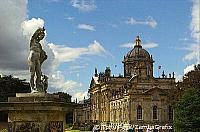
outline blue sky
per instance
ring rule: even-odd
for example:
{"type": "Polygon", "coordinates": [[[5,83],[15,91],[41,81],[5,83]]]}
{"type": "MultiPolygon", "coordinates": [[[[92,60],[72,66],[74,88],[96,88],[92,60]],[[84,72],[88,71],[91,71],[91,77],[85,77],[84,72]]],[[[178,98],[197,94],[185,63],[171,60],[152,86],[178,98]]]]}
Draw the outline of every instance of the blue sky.
{"type": "MultiPolygon", "coordinates": [[[[151,54],[152,54],[155,61],[154,66],[154,74],[156,78],[158,76],[157,69],[158,65],[163,65],[161,70],[165,70],[167,74],[174,72],[179,79],[183,74],[186,67],[197,63],[199,51],[198,47],[199,43],[199,19],[198,17],[200,13],[199,8],[199,0],[169,0],[167,1],[161,0],[80,0],[20,0],[23,5],[25,14],[18,17],[23,17],[22,26],[23,34],[34,31],[38,26],[45,26],[47,34],[44,44],[52,54],[49,58],[53,63],[48,63],[43,67],[46,69],[50,69],[50,71],[46,70],[46,74],[50,75],[50,92],[59,91],[63,91],[71,93],[76,98],[81,98],[85,96],[90,83],[90,80],[94,72],[95,66],[99,71],[104,71],[107,66],[111,68],[112,74],[116,75],[123,74],[123,67],[122,63],[123,57],[128,51],[132,49],[133,43],[138,34],[141,38],[143,47],[151,54]]],[[[15,4],[14,8],[19,5],[15,3],[8,3],[11,4],[15,4]]]]}

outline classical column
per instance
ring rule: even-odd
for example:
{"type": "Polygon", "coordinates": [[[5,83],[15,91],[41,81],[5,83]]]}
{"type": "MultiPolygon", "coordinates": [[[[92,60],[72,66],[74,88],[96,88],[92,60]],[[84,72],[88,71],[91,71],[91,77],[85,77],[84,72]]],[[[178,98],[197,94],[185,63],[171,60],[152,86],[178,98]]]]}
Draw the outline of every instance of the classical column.
{"type": "Polygon", "coordinates": [[[131,120],[131,99],[128,99],[128,121],[130,124],[131,120]]]}

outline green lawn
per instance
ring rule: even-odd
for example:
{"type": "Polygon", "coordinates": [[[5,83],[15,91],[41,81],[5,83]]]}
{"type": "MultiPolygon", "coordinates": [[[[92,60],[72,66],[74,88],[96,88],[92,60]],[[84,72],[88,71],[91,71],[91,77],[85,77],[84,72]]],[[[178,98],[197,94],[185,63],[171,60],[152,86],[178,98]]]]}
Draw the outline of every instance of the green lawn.
{"type": "MultiPolygon", "coordinates": [[[[67,130],[64,132],[93,132],[91,131],[86,131],[74,130],[67,130]]],[[[8,132],[7,129],[0,129],[0,132],[8,132]]]]}
{"type": "Polygon", "coordinates": [[[74,130],[68,130],[64,132],[92,132],[90,131],[86,131],[74,130]]]}
{"type": "MultiPolygon", "coordinates": [[[[74,130],[67,131],[69,130],[65,131],[66,132],[93,132],[91,131],[86,131],[74,130]]],[[[8,132],[7,129],[1,129],[0,132],[8,132]]]]}
{"type": "Polygon", "coordinates": [[[69,130],[71,131],[68,130],[64,132],[93,132],[91,131],[86,131],[74,130],[69,130]]]}
{"type": "Polygon", "coordinates": [[[6,129],[0,129],[0,132],[8,132],[8,130],[6,129]]]}

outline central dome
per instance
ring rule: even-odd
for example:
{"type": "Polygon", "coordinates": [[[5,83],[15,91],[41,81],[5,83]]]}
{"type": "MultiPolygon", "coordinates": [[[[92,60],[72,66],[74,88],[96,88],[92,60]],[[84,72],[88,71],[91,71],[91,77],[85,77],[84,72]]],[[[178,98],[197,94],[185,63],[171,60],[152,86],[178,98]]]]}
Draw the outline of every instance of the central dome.
{"type": "Polygon", "coordinates": [[[141,43],[141,39],[140,41],[139,37],[138,35],[135,41],[135,45],[133,49],[127,53],[126,58],[126,59],[133,58],[150,58],[150,54],[144,49],[142,48],[141,43]]]}
{"type": "Polygon", "coordinates": [[[142,78],[153,77],[153,65],[154,61],[153,60],[152,55],[149,54],[146,50],[142,48],[141,43],[141,41],[138,35],[135,41],[135,45],[133,49],[128,52],[126,56],[124,56],[124,60],[122,62],[124,65],[124,76],[127,77],[133,77],[137,76],[142,78]]]}
{"type": "Polygon", "coordinates": [[[126,57],[129,58],[150,58],[150,54],[144,49],[143,50],[142,46],[134,46],[134,48],[130,51],[128,52],[126,57]]]}

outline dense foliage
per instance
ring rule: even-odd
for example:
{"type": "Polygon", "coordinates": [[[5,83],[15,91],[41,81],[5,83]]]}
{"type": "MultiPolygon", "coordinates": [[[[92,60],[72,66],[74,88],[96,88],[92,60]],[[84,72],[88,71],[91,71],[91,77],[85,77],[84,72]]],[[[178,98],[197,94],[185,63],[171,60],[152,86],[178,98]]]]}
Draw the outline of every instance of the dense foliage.
{"type": "Polygon", "coordinates": [[[200,91],[194,88],[192,88],[190,89],[185,91],[185,92],[181,98],[176,106],[175,111],[175,115],[174,126],[176,131],[181,132],[200,132],[200,91]]]}
{"type": "Polygon", "coordinates": [[[14,97],[16,93],[30,93],[31,91],[29,83],[25,82],[25,80],[22,80],[18,78],[14,78],[13,76],[9,75],[10,76],[5,76],[1,77],[0,75],[0,102],[2,102],[7,101],[7,97],[14,97]]]}
{"type": "Polygon", "coordinates": [[[178,87],[183,91],[181,96],[175,105],[175,112],[174,127],[177,132],[200,132],[200,65],[196,66],[195,66],[194,70],[186,74],[183,79],[183,82],[179,83],[178,87]]]}
{"type": "Polygon", "coordinates": [[[59,99],[60,98],[64,100],[64,102],[69,103],[71,102],[71,98],[72,96],[67,93],[62,92],[58,92],[56,93],[52,93],[55,95],[59,95],[59,99]]]}

